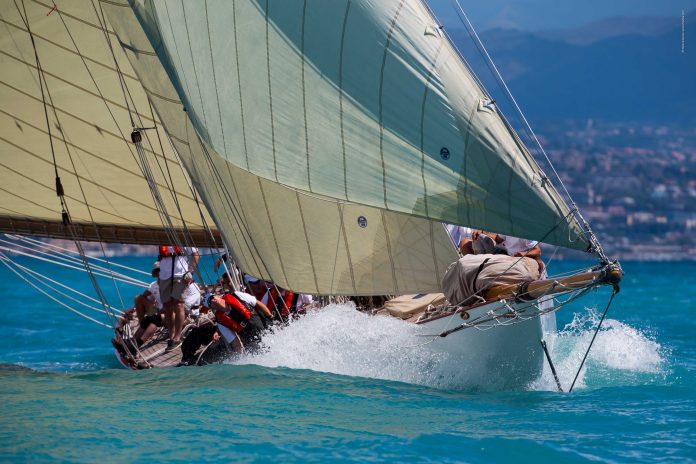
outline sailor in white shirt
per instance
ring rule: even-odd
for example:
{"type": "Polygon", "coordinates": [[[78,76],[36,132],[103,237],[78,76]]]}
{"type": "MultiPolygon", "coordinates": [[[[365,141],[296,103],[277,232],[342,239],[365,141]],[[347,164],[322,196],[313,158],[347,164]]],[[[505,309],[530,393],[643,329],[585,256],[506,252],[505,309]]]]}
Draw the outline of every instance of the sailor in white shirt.
{"type": "Polygon", "coordinates": [[[467,227],[450,224],[445,224],[445,228],[452,241],[454,247],[463,255],[471,253],[470,244],[472,241],[472,237],[473,229],[467,227]]]}
{"type": "Polygon", "coordinates": [[[193,318],[198,317],[200,308],[202,295],[201,294],[200,288],[195,282],[191,282],[187,288],[184,291],[182,295],[184,302],[185,313],[193,318]]]}
{"type": "Polygon", "coordinates": [[[167,348],[167,352],[177,348],[181,345],[181,334],[186,318],[184,301],[182,295],[192,281],[191,273],[195,271],[199,256],[198,249],[192,247],[160,246],[160,273],[158,281],[160,292],[160,297],[165,309],[165,324],[168,329],[170,337],[167,348]]]}
{"type": "Polygon", "coordinates": [[[499,235],[499,237],[503,239],[501,245],[507,252],[508,256],[523,257],[527,257],[536,259],[541,274],[544,270],[544,264],[541,258],[541,250],[538,241],[525,239],[509,236],[499,235]]]}

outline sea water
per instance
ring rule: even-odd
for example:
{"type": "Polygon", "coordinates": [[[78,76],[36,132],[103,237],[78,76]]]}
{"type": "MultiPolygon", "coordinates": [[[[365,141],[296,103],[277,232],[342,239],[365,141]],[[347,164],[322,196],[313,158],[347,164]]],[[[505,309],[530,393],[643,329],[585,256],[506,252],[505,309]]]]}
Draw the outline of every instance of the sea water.
{"type": "MultiPolygon", "coordinates": [[[[696,322],[696,265],[688,263],[624,263],[626,276],[572,393],[558,393],[548,365],[541,377],[527,387],[512,391],[462,390],[446,371],[457,367],[429,349],[410,325],[390,318],[371,317],[344,306],[332,306],[313,313],[264,338],[265,352],[226,365],[131,372],[120,367],[109,343],[111,332],[59,306],[23,283],[7,269],[0,270],[0,294],[5,302],[0,320],[0,462],[207,462],[216,461],[251,462],[407,462],[696,462],[696,322]]],[[[563,388],[568,390],[610,294],[604,289],[557,313],[559,332],[546,338],[563,388]]],[[[90,287],[85,277],[53,269],[53,273],[86,292],[90,287]]],[[[118,287],[125,306],[139,289],[135,287],[118,287]]],[[[120,261],[147,269],[150,259],[124,257],[120,261]]],[[[121,304],[110,282],[101,282],[114,306],[121,304]]],[[[574,268],[578,263],[554,262],[555,272],[574,268]]],[[[49,272],[49,264],[33,263],[40,271],[49,272]]],[[[83,308],[90,315],[105,321],[103,315],[83,308]]]]}

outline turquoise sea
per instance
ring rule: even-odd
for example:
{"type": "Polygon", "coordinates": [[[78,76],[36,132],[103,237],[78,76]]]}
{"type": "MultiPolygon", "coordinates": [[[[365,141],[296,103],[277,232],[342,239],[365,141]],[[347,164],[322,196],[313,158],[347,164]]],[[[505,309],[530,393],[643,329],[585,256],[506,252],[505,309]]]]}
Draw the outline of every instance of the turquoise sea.
{"type": "MultiPolygon", "coordinates": [[[[402,325],[337,306],[318,311],[265,339],[266,353],[224,365],[133,372],[120,368],[109,343],[111,332],[59,306],[25,284],[5,268],[0,269],[0,293],[5,301],[0,323],[0,462],[458,462],[696,462],[696,263],[623,263],[626,276],[574,392],[558,393],[548,372],[527,388],[511,391],[466,391],[446,380],[436,360],[413,348],[412,335],[402,325]]],[[[558,313],[559,334],[553,338],[551,351],[564,387],[568,388],[609,292],[599,291],[558,313]]],[[[33,268],[89,292],[90,284],[83,274],[32,261],[33,268]]],[[[152,258],[118,258],[122,262],[148,270],[152,258]]],[[[121,296],[127,303],[139,289],[120,285],[121,296]]],[[[579,263],[553,262],[554,272],[577,267],[579,263]]],[[[112,284],[102,281],[112,303],[119,301],[112,284]]],[[[102,314],[88,313],[103,321],[102,314]]]]}

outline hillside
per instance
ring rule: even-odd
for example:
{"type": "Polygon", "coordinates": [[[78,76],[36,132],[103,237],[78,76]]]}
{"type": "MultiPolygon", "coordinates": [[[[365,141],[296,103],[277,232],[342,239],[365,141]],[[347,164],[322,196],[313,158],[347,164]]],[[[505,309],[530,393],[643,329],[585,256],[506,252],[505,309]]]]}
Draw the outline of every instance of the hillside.
{"type": "MultiPolygon", "coordinates": [[[[614,28],[625,32],[606,38],[606,31],[612,29],[611,24],[604,21],[583,29],[587,43],[578,43],[578,28],[561,35],[560,31],[535,33],[516,30],[494,29],[481,33],[481,37],[488,50],[526,114],[533,120],[565,119],[585,119],[590,118],[612,121],[640,121],[669,124],[690,124],[696,121],[696,14],[692,13],[686,19],[686,38],[694,37],[693,49],[687,40],[684,54],[681,49],[681,27],[679,23],[665,31],[659,30],[666,27],[664,18],[657,18],[653,29],[645,28],[646,19],[628,20],[624,18],[613,18],[614,28]]],[[[495,83],[466,31],[459,29],[449,29],[450,35],[480,77],[497,98],[495,83]]]]}

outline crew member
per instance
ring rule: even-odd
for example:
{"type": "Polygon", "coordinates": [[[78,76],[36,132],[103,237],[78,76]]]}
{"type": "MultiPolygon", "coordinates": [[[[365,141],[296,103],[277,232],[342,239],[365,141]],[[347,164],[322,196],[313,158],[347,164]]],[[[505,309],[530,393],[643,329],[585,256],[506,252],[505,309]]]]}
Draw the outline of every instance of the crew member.
{"type": "Polygon", "coordinates": [[[190,247],[160,246],[160,274],[158,280],[161,300],[164,306],[165,314],[165,325],[169,331],[168,352],[181,346],[181,333],[186,319],[184,300],[182,294],[193,280],[192,273],[196,268],[199,257],[197,248],[190,247]],[[190,263],[188,257],[192,257],[190,263]]]}

